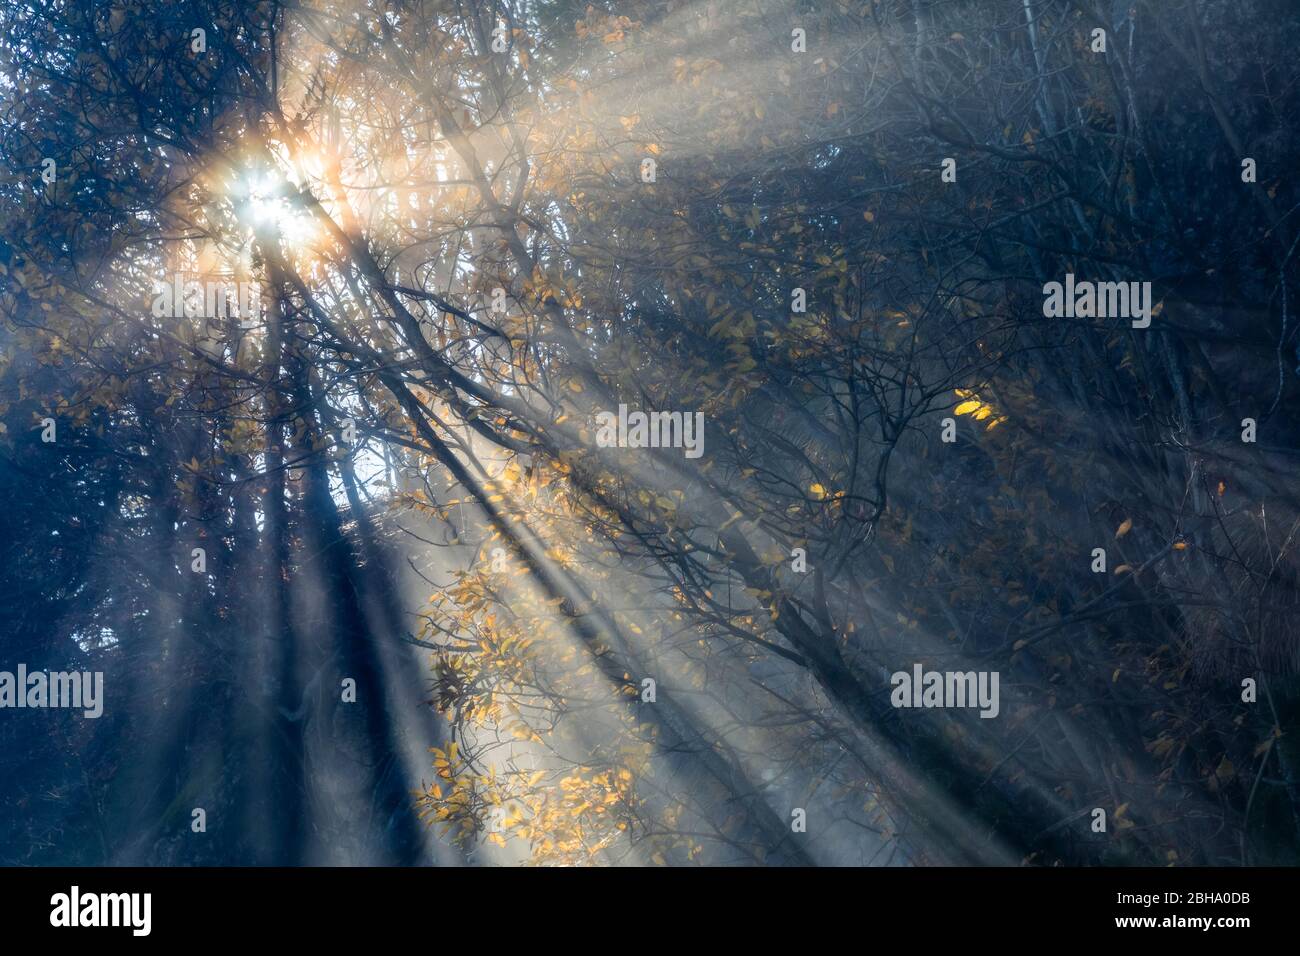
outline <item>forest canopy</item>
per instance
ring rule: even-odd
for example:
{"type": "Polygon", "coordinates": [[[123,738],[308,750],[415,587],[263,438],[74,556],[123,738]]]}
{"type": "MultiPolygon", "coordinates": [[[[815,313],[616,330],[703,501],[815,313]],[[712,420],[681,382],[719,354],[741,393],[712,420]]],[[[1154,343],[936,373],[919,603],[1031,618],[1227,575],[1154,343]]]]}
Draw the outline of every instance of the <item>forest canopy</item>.
{"type": "Polygon", "coordinates": [[[1232,865],[1300,864],[1300,720],[1297,244],[1300,20],[1288,0],[583,0],[316,0],[225,2],[10,0],[0,17],[0,672],[102,674],[102,716],[16,706],[28,679],[0,688],[0,860],[7,864],[303,863],[1232,865]]]}

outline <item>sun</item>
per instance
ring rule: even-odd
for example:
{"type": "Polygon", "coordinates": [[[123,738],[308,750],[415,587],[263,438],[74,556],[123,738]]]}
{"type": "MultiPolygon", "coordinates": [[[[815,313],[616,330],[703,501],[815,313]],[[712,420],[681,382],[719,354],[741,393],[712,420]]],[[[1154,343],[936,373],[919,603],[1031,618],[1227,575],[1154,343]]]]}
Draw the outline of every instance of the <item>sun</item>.
{"type": "Polygon", "coordinates": [[[301,206],[300,193],[278,170],[262,167],[253,167],[237,173],[227,189],[233,202],[237,218],[257,235],[268,238],[277,238],[290,247],[309,244],[316,235],[316,225],[313,219],[301,206]]]}

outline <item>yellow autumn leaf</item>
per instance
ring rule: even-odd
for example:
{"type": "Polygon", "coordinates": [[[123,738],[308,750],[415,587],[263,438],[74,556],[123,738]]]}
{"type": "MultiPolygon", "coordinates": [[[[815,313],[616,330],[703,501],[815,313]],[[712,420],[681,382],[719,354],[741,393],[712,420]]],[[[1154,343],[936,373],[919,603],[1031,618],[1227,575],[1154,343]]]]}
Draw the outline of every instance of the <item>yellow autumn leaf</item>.
{"type": "Polygon", "coordinates": [[[954,410],[954,414],[959,415],[963,415],[971,413],[975,411],[981,407],[982,403],[976,400],[969,400],[958,404],[954,410]]]}
{"type": "Polygon", "coordinates": [[[1115,534],[1116,539],[1121,538],[1131,530],[1133,522],[1127,517],[1118,528],[1115,534]]]}

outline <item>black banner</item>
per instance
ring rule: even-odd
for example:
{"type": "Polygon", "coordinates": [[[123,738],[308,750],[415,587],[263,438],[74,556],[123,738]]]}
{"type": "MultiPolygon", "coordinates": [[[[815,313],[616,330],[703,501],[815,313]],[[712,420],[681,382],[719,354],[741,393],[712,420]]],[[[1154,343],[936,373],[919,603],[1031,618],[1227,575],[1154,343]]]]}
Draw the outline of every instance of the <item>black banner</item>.
{"type": "Polygon", "coordinates": [[[862,922],[857,933],[878,926],[923,925],[926,941],[970,939],[973,932],[1052,930],[1067,938],[1126,937],[1180,942],[1193,935],[1224,939],[1262,931],[1275,933],[1290,925],[1292,872],[1278,869],[826,869],[808,870],[710,869],[519,870],[457,869],[74,869],[0,870],[5,927],[20,938],[38,935],[186,943],[243,942],[288,931],[304,943],[366,942],[382,936],[459,935],[474,926],[514,927],[526,940],[573,932],[577,918],[589,929],[621,933],[674,916],[755,935],[824,907],[850,905],[862,922]]]}

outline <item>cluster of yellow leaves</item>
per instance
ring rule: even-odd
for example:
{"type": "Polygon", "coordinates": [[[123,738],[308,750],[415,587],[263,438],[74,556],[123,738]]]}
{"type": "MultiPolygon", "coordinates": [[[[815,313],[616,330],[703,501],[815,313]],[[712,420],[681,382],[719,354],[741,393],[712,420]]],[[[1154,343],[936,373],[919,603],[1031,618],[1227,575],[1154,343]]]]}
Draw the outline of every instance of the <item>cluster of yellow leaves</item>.
{"type": "Polygon", "coordinates": [[[607,767],[578,766],[564,771],[473,771],[452,742],[446,749],[432,748],[437,779],[427,786],[420,800],[420,817],[442,827],[443,833],[459,845],[467,845],[483,833],[487,842],[503,848],[513,838],[528,844],[531,865],[579,865],[597,862],[601,853],[630,832],[643,809],[634,788],[635,773],[629,766],[607,767]]]}
{"type": "Polygon", "coordinates": [[[605,14],[589,4],[584,17],[575,23],[575,35],[581,39],[599,37],[605,44],[615,44],[625,39],[627,32],[640,26],[639,22],[633,21],[626,16],[605,14]]]}
{"type": "Polygon", "coordinates": [[[845,496],[845,491],[830,489],[817,481],[809,485],[809,493],[816,501],[829,501],[837,504],[843,500],[845,496]]]}
{"type": "Polygon", "coordinates": [[[955,394],[962,400],[954,409],[954,415],[969,415],[976,421],[990,420],[985,430],[991,430],[998,425],[1008,420],[1008,416],[999,414],[993,406],[979,397],[973,390],[956,389],[955,394]]]}
{"type": "Polygon", "coordinates": [[[558,785],[532,788],[525,803],[527,814],[521,814],[513,821],[508,818],[505,825],[513,835],[528,842],[533,853],[533,863],[589,864],[633,825],[638,802],[633,789],[634,774],[626,767],[617,769],[578,768],[560,779],[558,785]]]}
{"type": "MultiPolygon", "coordinates": [[[[453,585],[431,596],[421,637],[444,644],[447,650],[434,652],[434,705],[463,730],[462,745],[433,750],[436,779],[421,796],[421,816],[458,844],[484,840],[499,847],[516,838],[527,843],[532,864],[577,864],[598,862],[601,853],[625,837],[643,812],[632,783],[649,768],[654,738],[625,705],[629,685],[606,686],[593,673],[593,658],[567,638],[558,598],[546,599],[525,579],[505,581],[484,561],[456,575],[453,585]],[[486,768],[493,748],[477,748],[472,741],[511,739],[544,748],[546,734],[563,716],[568,701],[582,696],[588,720],[597,708],[610,716],[608,739],[616,743],[599,762],[571,763],[547,772],[518,770],[512,758],[493,769],[486,768]]],[[[508,467],[497,476],[498,486],[513,484],[517,493],[526,480],[520,469],[508,467]]],[[[554,545],[546,552],[551,560],[562,564],[571,559],[571,545],[554,545]]],[[[625,627],[638,632],[635,622],[623,621],[625,627]]]]}

